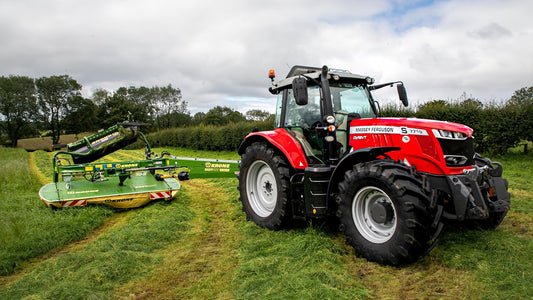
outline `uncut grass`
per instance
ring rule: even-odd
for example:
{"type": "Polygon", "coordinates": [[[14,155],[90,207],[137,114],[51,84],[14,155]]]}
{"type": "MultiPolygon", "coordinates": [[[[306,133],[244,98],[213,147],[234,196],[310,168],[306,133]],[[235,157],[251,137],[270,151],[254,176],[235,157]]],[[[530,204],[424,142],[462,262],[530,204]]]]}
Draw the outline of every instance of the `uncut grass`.
{"type": "Polygon", "coordinates": [[[78,239],[86,235],[93,229],[101,225],[104,219],[111,215],[111,210],[103,207],[93,207],[86,209],[58,210],[54,211],[43,206],[37,195],[41,185],[38,177],[30,172],[28,164],[28,153],[21,149],[14,149],[0,148],[0,163],[2,167],[0,175],[0,275],[7,275],[16,270],[19,265],[28,259],[45,253],[59,246],[78,239]]]}
{"type": "Polygon", "coordinates": [[[484,284],[485,289],[483,299],[529,299],[533,293],[533,241],[532,237],[533,221],[533,183],[533,153],[526,154],[509,154],[492,160],[502,162],[504,169],[503,177],[509,180],[509,189],[511,193],[511,209],[501,225],[496,230],[488,231],[464,230],[458,229],[452,230],[443,236],[440,243],[442,250],[440,254],[443,263],[453,268],[473,272],[475,279],[484,284]]]}
{"type": "Polygon", "coordinates": [[[162,257],[157,251],[182,238],[182,232],[187,229],[188,220],[193,216],[191,211],[186,203],[189,199],[186,194],[180,198],[180,202],[157,202],[147,206],[131,215],[128,221],[105,232],[97,239],[84,249],[77,252],[59,255],[43,262],[34,270],[15,282],[0,290],[0,299],[11,299],[29,297],[51,299],[102,299],[111,298],[111,291],[124,284],[138,277],[147,275],[153,267],[161,262],[162,257]]]}
{"type": "Polygon", "coordinates": [[[528,299],[533,293],[533,243],[531,239],[517,237],[508,233],[501,229],[493,231],[474,231],[448,232],[441,240],[441,249],[438,253],[441,263],[452,269],[472,272],[474,280],[482,284],[484,288],[482,295],[484,299],[528,299]]]}

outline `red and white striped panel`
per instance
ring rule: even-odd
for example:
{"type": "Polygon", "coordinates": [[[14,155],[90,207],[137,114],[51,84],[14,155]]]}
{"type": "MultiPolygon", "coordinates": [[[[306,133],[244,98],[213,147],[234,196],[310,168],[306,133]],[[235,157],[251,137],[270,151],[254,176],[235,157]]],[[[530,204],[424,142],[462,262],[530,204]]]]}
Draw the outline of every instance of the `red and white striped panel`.
{"type": "Polygon", "coordinates": [[[164,191],[166,192],[154,192],[150,193],[150,199],[168,198],[170,197],[170,192],[164,191]]]}
{"type": "Polygon", "coordinates": [[[79,206],[83,206],[87,204],[87,201],[85,200],[75,200],[71,201],[62,201],[61,203],[62,207],[68,207],[79,206]]]}

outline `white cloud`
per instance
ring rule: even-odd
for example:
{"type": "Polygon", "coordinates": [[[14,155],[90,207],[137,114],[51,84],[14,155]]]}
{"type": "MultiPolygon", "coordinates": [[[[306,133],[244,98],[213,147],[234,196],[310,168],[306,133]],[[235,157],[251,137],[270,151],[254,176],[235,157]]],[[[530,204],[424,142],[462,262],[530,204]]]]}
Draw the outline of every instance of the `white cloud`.
{"type": "Polygon", "coordinates": [[[1,75],[16,74],[34,77],[69,74],[82,84],[86,94],[99,87],[112,91],[121,86],[162,86],[170,84],[180,89],[192,112],[205,111],[217,105],[224,105],[243,111],[256,108],[274,111],[275,98],[268,93],[267,69],[275,68],[280,79],[295,64],[331,66],[373,76],[379,81],[404,80],[412,102],[457,98],[464,92],[478,98],[488,100],[509,98],[516,89],[533,84],[533,27],[528,14],[533,8],[533,1],[454,0],[446,1],[271,1],[265,2],[240,0],[216,1],[72,1],[0,0],[0,57],[1,75]]]}

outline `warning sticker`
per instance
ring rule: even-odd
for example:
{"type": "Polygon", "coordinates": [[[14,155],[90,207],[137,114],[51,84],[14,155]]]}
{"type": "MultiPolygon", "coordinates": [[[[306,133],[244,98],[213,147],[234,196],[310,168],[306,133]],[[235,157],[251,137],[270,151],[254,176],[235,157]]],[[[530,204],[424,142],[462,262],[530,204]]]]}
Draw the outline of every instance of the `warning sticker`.
{"type": "Polygon", "coordinates": [[[427,136],[428,132],[423,129],[405,127],[391,126],[352,126],[350,129],[350,134],[390,134],[413,135],[420,135],[427,136]]]}

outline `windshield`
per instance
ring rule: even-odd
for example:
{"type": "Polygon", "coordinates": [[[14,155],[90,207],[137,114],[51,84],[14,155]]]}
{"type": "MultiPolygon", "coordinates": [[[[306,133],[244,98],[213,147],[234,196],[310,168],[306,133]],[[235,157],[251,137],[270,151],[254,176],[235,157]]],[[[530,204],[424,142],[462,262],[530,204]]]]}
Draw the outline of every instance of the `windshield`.
{"type": "Polygon", "coordinates": [[[335,114],[358,114],[360,118],[372,118],[376,116],[370,104],[367,91],[362,86],[358,86],[348,83],[340,83],[338,84],[333,84],[329,87],[332,95],[333,109],[335,114]]]}

